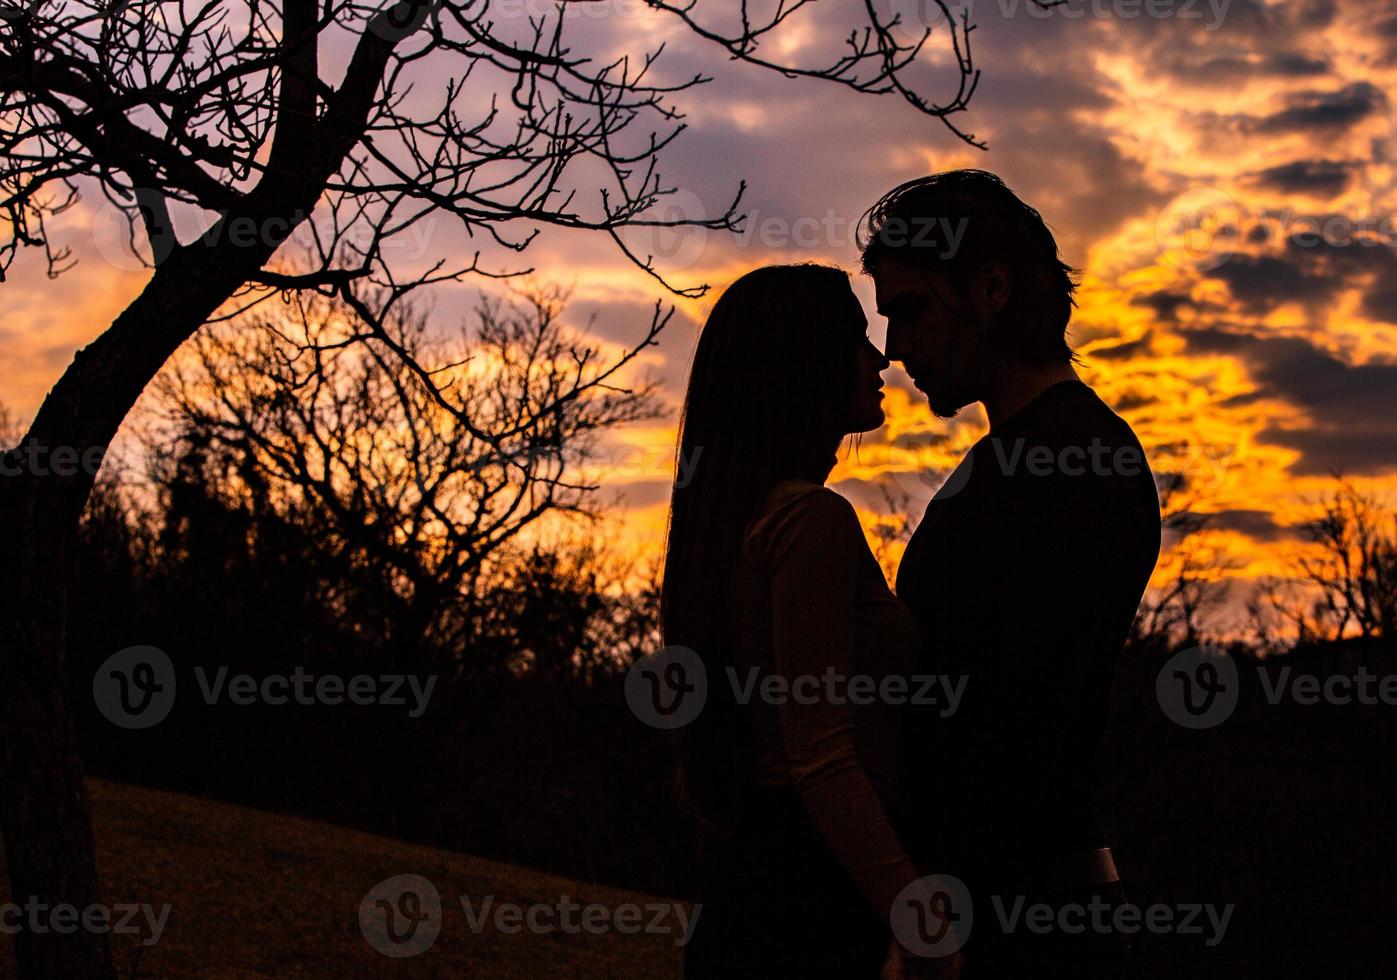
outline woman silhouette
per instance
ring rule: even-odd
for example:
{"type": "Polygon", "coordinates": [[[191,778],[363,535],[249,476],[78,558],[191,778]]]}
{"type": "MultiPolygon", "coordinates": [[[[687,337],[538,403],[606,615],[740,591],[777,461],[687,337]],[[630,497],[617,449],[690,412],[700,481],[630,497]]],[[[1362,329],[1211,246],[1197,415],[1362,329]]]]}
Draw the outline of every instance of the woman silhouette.
{"type": "Polygon", "coordinates": [[[880,373],[890,364],[866,336],[867,320],[843,270],[816,264],[762,267],[736,280],[717,301],[698,340],[678,438],[691,478],[673,489],[662,594],[664,642],[693,649],[704,663],[710,693],[698,719],[677,732],[682,792],[689,807],[721,842],[708,874],[700,912],[684,956],[687,978],[878,977],[882,967],[895,976],[904,967],[889,925],[889,907],[918,877],[893,828],[902,746],[898,706],[849,696],[849,680],[909,672],[918,642],[916,621],[889,591],[851,505],[824,485],[845,435],[877,429],[884,421],[880,373]]]}

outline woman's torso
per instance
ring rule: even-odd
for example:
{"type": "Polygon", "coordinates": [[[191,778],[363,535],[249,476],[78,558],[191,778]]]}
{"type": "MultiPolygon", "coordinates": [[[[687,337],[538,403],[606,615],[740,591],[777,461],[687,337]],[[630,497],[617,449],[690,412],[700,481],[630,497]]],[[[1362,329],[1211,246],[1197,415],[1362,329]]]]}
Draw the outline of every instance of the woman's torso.
{"type": "MultiPolygon", "coordinates": [[[[903,752],[903,706],[916,685],[883,683],[891,676],[909,677],[915,663],[920,634],[913,614],[890,591],[875,558],[865,545],[857,549],[856,568],[852,577],[856,643],[852,660],[857,683],[851,688],[852,677],[828,676],[823,663],[801,663],[797,673],[814,675],[819,683],[805,682],[804,695],[848,697],[852,713],[857,754],[881,798],[890,805],[899,799],[903,752]]],[[[787,480],[774,487],[761,514],[748,525],[733,582],[734,676],[726,679],[740,692],[750,692],[742,709],[753,742],[747,779],[758,786],[785,786],[793,782],[780,719],[780,705],[763,695],[754,680],[775,673],[772,627],[771,557],[774,543],[810,514],[806,509],[817,494],[833,494],[832,490],[804,480],[787,480]]],[[[801,599],[811,608],[828,599],[813,590],[801,599]]],[[[795,682],[796,677],[783,677],[786,686],[795,682]]]]}

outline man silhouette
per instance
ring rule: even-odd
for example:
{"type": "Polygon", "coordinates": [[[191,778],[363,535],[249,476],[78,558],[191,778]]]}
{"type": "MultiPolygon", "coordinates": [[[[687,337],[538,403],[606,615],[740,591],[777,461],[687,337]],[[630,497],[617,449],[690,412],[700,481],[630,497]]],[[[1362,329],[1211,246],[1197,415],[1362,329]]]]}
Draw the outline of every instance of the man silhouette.
{"type": "Polygon", "coordinates": [[[990,427],[930,502],[898,570],[897,593],[916,613],[922,628],[921,671],[966,677],[960,708],[945,720],[932,708],[913,709],[908,845],[926,869],[964,880],[973,900],[975,930],[965,946],[965,977],[1116,977],[1122,974],[1129,941],[1112,928],[1110,910],[1124,895],[1098,819],[1095,757],[1105,725],[1113,668],[1159,553],[1160,517],[1154,481],[1134,433],[1079,378],[1065,337],[1075,285],[1044,220],[992,173],[963,169],[914,180],[892,190],[869,211],[863,238],[863,268],[874,277],[879,312],[888,317],[887,356],[901,363],[937,415],[949,418],[971,402],[982,402],[990,427]],[[1043,902],[1056,910],[1047,930],[1013,914],[1043,902]]]}

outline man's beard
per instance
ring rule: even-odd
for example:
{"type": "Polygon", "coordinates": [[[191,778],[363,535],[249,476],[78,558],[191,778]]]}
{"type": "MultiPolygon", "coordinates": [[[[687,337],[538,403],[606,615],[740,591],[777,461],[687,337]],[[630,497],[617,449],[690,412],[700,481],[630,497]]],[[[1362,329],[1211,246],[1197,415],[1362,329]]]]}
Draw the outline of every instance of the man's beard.
{"type": "Polygon", "coordinates": [[[959,412],[968,402],[948,395],[938,393],[928,395],[928,401],[930,409],[936,417],[947,420],[951,420],[958,416],[959,412]]]}

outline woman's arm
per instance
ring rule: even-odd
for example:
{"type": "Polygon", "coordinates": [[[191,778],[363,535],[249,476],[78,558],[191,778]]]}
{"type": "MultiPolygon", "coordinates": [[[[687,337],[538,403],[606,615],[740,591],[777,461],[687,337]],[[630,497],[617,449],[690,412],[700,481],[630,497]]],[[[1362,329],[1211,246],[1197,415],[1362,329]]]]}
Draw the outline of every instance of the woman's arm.
{"type": "Polygon", "coordinates": [[[771,595],[775,669],[807,703],[797,703],[792,696],[777,708],[792,778],[816,827],[881,918],[886,922],[894,898],[919,875],[904,850],[856,750],[854,708],[847,700],[847,683],[857,670],[854,652],[859,641],[855,629],[857,573],[866,543],[851,504],[829,490],[808,495],[776,536],[773,549],[771,595]],[[831,667],[839,681],[840,704],[828,698],[824,679],[831,667]]]}

